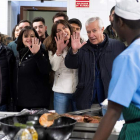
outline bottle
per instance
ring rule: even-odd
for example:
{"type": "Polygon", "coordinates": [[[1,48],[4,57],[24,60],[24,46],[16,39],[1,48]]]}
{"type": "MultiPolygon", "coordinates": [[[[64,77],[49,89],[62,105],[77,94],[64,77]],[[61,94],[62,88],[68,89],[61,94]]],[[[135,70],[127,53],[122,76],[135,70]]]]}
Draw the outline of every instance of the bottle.
{"type": "Polygon", "coordinates": [[[27,121],[26,124],[27,124],[27,128],[30,133],[32,137],[32,140],[38,140],[38,134],[33,125],[34,125],[35,122],[33,121],[27,121]]]}
{"type": "MultiPolygon", "coordinates": [[[[20,127],[20,129],[14,138],[14,140],[32,140],[32,137],[30,133],[26,127],[28,127],[26,125],[22,124],[21,124],[17,127],[20,127]]],[[[16,124],[15,126],[17,126],[16,124]]]]}

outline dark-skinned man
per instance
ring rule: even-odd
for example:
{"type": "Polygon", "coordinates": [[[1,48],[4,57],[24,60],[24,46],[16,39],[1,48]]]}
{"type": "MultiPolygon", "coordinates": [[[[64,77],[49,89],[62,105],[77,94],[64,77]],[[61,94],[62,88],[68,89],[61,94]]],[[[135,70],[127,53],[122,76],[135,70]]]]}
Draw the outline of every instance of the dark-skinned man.
{"type": "Polygon", "coordinates": [[[140,19],[140,1],[138,0],[130,0],[128,1],[124,0],[120,0],[122,1],[118,1],[115,7],[115,12],[113,25],[120,38],[127,42],[128,46],[128,48],[118,56],[115,60],[113,64],[112,78],[109,86],[108,99],[109,100],[107,113],[106,114],[103,118],[93,139],[94,140],[107,140],[116,122],[120,116],[120,115],[122,111],[125,122],[118,138],[118,140],[139,140],[140,138],[139,128],[140,120],[140,79],[139,81],[140,73],[140,19]]]}

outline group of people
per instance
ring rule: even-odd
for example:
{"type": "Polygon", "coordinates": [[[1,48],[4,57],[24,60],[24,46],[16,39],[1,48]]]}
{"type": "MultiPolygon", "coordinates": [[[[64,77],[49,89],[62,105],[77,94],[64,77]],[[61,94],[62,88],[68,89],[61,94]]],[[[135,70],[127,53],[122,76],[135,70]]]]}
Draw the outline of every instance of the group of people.
{"type": "Polygon", "coordinates": [[[75,18],[68,20],[68,16],[63,13],[57,13],[53,18],[53,23],[50,37],[47,33],[47,27],[44,18],[40,17],[33,18],[32,24],[29,20],[21,20],[18,25],[17,24],[13,30],[13,37],[14,41],[10,42],[7,46],[8,47],[2,46],[5,51],[5,58],[8,50],[10,53],[10,58],[4,60],[10,60],[2,64],[8,63],[6,72],[1,64],[2,83],[8,82],[2,88],[9,86],[11,88],[7,88],[7,94],[2,92],[2,96],[6,98],[4,103],[0,102],[2,107],[8,105],[8,109],[15,111],[20,111],[25,108],[29,109],[42,108],[50,109],[51,104],[53,103],[55,111],[60,114],[67,113],[65,112],[80,110],[90,108],[94,104],[99,104],[107,98],[108,92],[108,88],[111,77],[112,65],[115,58],[126,48],[124,44],[118,40],[109,38],[107,34],[104,31],[103,21],[98,17],[93,17],[87,20],[85,26],[88,37],[87,43],[80,35],[80,31],[82,27],[81,21],[75,18]],[[5,80],[3,72],[8,77],[5,80]]]}
{"type": "Polygon", "coordinates": [[[107,113],[103,118],[93,139],[96,140],[106,140],[110,134],[112,129],[122,112],[126,122],[123,127],[119,137],[120,140],[133,140],[140,139],[139,127],[140,117],[140,84],[139,80],[140,72],[140,3],[138,0],[122,0],[116,2],[116,6],[111,9],[110,16],[111,25],[107,27],[105,31],[102,20],[98,17],[92,17],[87,20],[85,26],[87,32],[88,40],[86,41],[80,37],[80,32],[82,25],[78,19],[70,19],[63,13],[57,13],[53,18],[53,23],[51,33],[49,36],[47,33],[47,28],[45,25],[45,21],[42,17],[38,17],[33,20],[32,23],[27,20],[23,20],[14,28],[13,35],[14,41],[9,43],[7,47],[2,43],[3,36],[0,35],[1,44],[0,45],[0,96],[0,110],[5,110],[20,111],[24,108],[30,109],[37,108],[45,108],[49,109],[52,94],[54,93],[53,101],[55,109],[57,113],[62,114],[70,111],[80,110],[89,108],[94,104],[99,104],[107,98],[109,101],[107,113]],[[128,47],[126,49],[126,42],[128,47]]]}

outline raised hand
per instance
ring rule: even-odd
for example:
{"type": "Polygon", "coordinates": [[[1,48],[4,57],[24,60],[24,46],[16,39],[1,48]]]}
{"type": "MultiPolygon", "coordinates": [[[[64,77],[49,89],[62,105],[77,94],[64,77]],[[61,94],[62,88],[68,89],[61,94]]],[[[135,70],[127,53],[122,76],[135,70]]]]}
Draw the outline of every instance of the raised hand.
{"type": "Polygon", "coordinates": [[[84,41],[81,45],[80,38],[80,33],[78,32],[73,32],[73,35],[71,35],[71,44],[73,52],[74,53],[78,51],[78,49],[79,49],[85,44],[87,43],[85,42],[84,41]]]}
{"type": "Polygon", "coordinates": [[[32,37],[32,46],[28,46],[28,47],[33,54],[36,54],[40,49],[41,41],[39,44],[39,38],[38,40],[35,36],[33,39],[32,37]]]}
{"type": "Polygon", "coordinates": [[[56,41],[57,48],[57,52],[58,54],[62,54],[62,52],[67,46],[69,42],[69,40],[67,40],[65,44],[64,39],[65,37],[63,32],[61,33],[56,33],[55,41],[56,41]]]}

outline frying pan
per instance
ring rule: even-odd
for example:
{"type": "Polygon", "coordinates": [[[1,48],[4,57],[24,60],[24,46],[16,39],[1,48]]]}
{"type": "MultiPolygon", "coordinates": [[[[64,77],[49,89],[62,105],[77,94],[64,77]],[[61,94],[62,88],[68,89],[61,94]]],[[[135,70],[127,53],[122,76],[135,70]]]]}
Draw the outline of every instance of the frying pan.
{"type": "Polygon", "coordinates": [[[16,134],[20,129],[19,127],[14,126],[14,123],[21,123],[26,124],[27,121],[34,121],[35,123],[34,128],[35,126],[36,132],[37,130],[39,140],[67,140],[69,138],[76,123],[76,120],[66,117],[61,117],[55,120],[53,125],[49,127],[44,127],[40,125],[39,124],[39,119],[41,115],[39,114],[35,115],[31,115],[13,116],[7,117],[0,120],[1,126],[1,128],[6,135],[7,135],[13,140],[16,134]]]}

